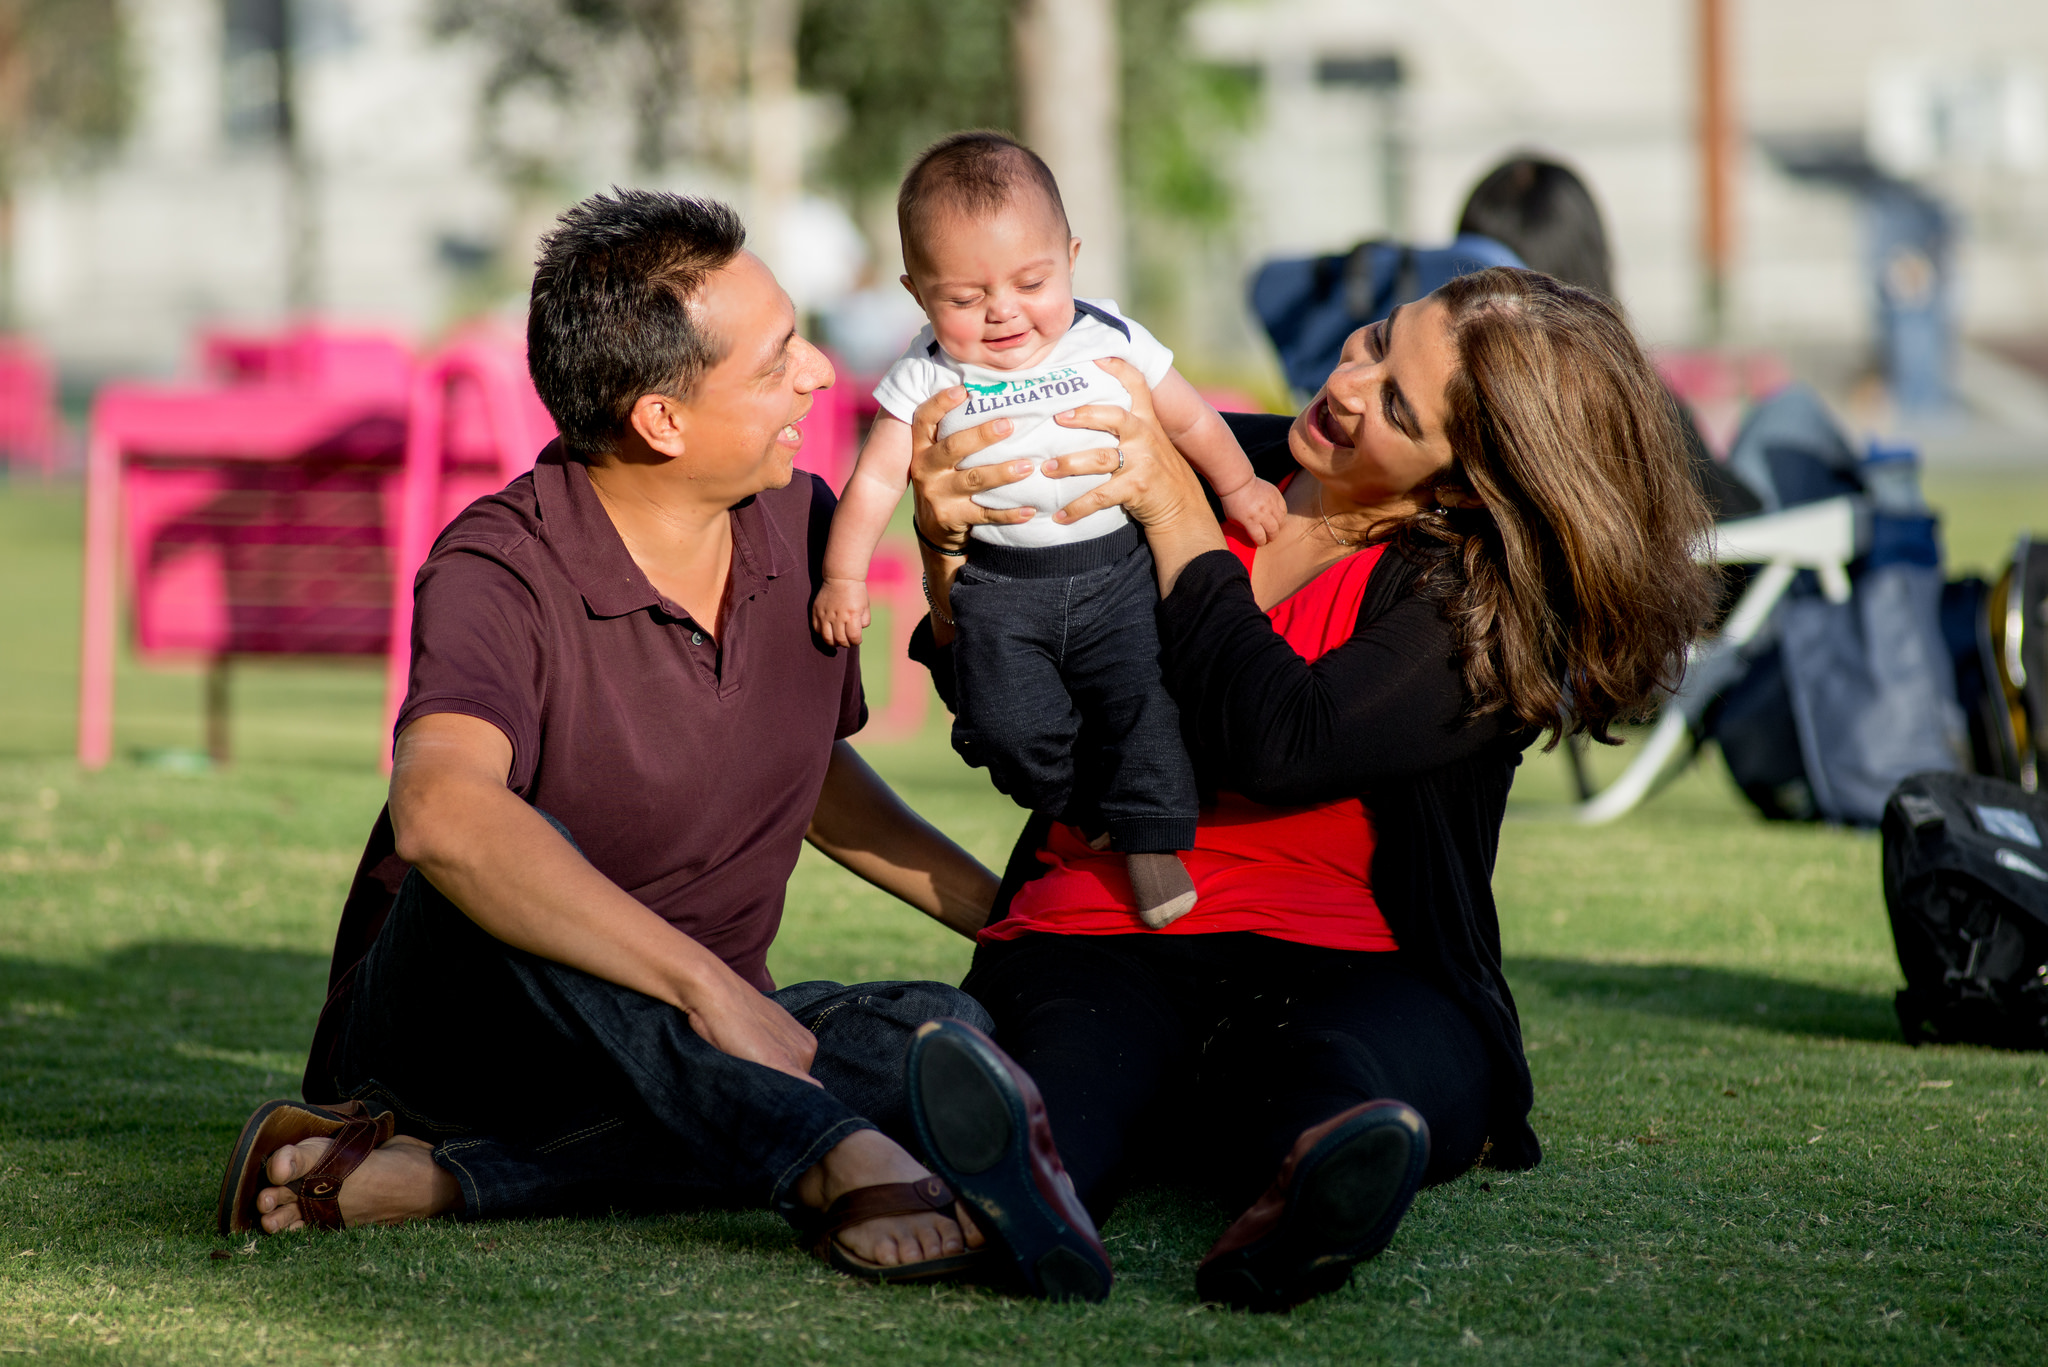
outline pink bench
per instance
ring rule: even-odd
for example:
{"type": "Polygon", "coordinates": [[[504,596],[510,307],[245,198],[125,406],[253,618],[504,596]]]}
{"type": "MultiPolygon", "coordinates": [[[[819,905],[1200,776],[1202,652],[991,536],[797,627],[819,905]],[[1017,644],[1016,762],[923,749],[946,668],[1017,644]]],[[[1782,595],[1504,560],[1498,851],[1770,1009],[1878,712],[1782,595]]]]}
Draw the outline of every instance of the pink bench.
{"type": "MultiPolygon", "coordinates": [[[[95,402],[90,426],[78,750],[81,765],[98,768],[111,758],[117,601],[125,588],[144,659],[208,663],[207,747],[218,762],[227,759],[226,668],[237,655],[383,655],[387,661],[387,722],[396,716],[409,668],[413,580],[440,530],[463,506],[523,473],[555,431],[528,380],[519,338],[483,328],[465,331],[420,363],[392,338],[307,328],[272,337],[209,336],[201,343],[206,380],[186,385],[119,383],[104,388],[95,402]]],[[[916,557],[892,545],[876,556],[876,597],[893,610],[891,696],[864,734],[883,738],[913,733],[926,717],[927,681],[903,655],[909,632],[923,611],[916,557]]],[[[854,460],[855,410],[847,386],[818,393],[801,463],[841,488],[854,460]]]]}
{"type": "Polygon", "coordinates": [[[378,654],[388,643],[390,571],[386,530],[401,473],[411,360],[403,345],[389,338],[303,328],[276,338],[210,337],[201,346],[207,379],[190,385],[112,383],[97,395],[89,429],[78,754],[88,769],[111,758],[117,581],[126,579],[138,645],[145,659],[204,659],[214,668],[208,691],[208,744],[217,759],[226,757],[225,667],[235,654],[378,654]]]}
{"type": "Polygon", "coordinates": [[[557,433],[527,376],[522,339],[484,327],[464,332],[419,367],[412,381],[404,469],[393,527],[393,572],[390,583],[385,720],[387,736],[403,701],[409,674],[414,581],[442,528],[471,501],[500,489],[532,467],[537,455],[557,433]]]}
{"type": "Polygon", "coordinates": [[[33,466],[46,483],[54,475],[58,459],[55,375],[46,357],[30,340],[20,337],[0,337],[0,453],[11,468],[33,466]]]}

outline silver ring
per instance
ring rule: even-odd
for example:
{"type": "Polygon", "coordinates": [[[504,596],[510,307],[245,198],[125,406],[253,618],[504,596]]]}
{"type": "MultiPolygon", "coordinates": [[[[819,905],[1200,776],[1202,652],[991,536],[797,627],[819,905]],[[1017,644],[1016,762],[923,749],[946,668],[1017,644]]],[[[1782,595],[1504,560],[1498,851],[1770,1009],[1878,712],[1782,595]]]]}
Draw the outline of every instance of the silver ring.
{"type": "Polygon", "coordinates": [[[1125,467],[1125,458],[1120,445],[1116,450],[1118,458],[1114,473],[1121,473],[1125,467]]]}

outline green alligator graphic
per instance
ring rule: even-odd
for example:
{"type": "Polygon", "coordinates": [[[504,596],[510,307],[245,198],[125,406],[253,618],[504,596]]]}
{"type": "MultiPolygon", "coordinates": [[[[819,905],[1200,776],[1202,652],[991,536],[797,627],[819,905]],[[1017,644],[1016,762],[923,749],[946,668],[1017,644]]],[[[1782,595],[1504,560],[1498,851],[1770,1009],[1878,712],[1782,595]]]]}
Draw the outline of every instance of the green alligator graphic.
{"type": "Polygon", "coordinates": [[[1010,382],[997,382],[989,384],[978,384],[971,382],[965,382],[965,388],[974,394],[986,396],[1000,394],[1010,387],[1010,382]]]}

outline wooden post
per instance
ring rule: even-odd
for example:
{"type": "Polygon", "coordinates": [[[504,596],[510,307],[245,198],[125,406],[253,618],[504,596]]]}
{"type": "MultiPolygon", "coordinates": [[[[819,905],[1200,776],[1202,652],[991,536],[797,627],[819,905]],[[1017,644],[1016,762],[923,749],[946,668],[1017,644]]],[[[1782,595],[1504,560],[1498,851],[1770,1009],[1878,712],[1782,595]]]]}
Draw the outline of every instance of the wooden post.
{"type": "Polygon", "coordinates": [[[1078,294],[1114,298],[1128,305],[1119,145],[1121,62],[1114,0],[1025,0],[1018,8],[1015,27],[1024,141],[1045,160],[1057,178],[1073,232],[1084,244],[1076,269],[1078,294]]]}
{"type": "Polygon", "coordinates": [[[210,661],[206,672],[204,686],[205,737],[207,753],[214,768],[225,768],[231,761],[230,724],[230,657],[222,653],[210,661]]]}
{"type": "Polygon", "coordinates": [[[278,44],[276,54],[279,147],[284,171],[285,302],[288,312],[304,316],[319,307],[319,259],[321,251],[318,187],[311,162],[301,104],[302,85],[298,65],[298,41],[294,0],[280,0],[278,10],[278,44]]]}
{"type": "Polygon", "coordinates": [[[1711,342],[1722,341],[1727,330],[1729,272],[1733,245],[1733,178],[1738,147],[1729,53],[1728,30],[1730,0],[1698,0],[1699,136],[1701,176],[1703,303],[1706,338],[1711,342]]]}
{"type": "Polygon", "coordinates": [[[103,768],[111,758],[114,697],[114,663],[116,632],[121,453],[114,440],[97,429],[90,434],[87,452],[87,480],[83,572],[77,761],[87,770],[103,768]]]}
{"type": "Polygon", "coordinates": [[[797,0],[753,0],[748,45],[748,122],[750,145],[749,237],[772,270],[788,270],[795,264],[788,258],[792,245],[783,241],[783,218],[800,195],[804,149],[802,112],[797,85],[797,38],[800,15],[797,0]]]}

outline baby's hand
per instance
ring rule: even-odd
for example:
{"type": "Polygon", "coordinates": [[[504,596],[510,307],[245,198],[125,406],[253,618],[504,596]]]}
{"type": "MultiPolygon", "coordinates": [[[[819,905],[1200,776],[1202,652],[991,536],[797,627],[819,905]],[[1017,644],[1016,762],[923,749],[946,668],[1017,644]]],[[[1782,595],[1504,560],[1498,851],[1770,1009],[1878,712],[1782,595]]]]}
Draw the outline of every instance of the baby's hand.
{"type": "Polygon", "coordinates": [[[871,622],[869,593],[864,581],[827,578],[814,603],[812,618],[813,628],[827,643],[836,647],[856,646],[861,642],[863,629],[871,622]]]}
{"type": "Polygon", "coordinates": [[[1286,510],[1284,495],[1272,484],[1257,477],[1220,500],[1227,518],[1242,527],[1255,546],[1264,546],[1279,532],[1286,510]]]}

